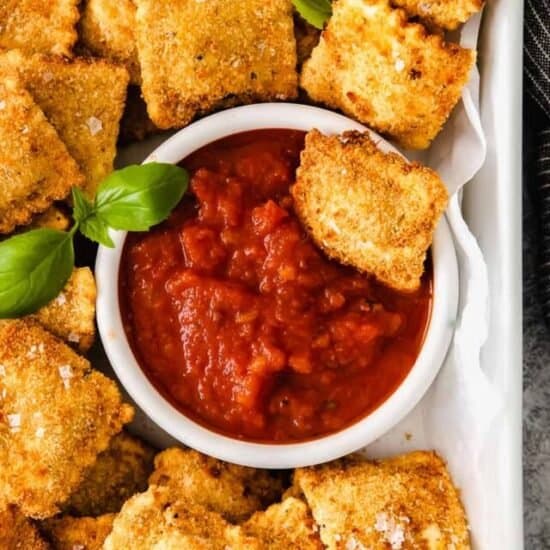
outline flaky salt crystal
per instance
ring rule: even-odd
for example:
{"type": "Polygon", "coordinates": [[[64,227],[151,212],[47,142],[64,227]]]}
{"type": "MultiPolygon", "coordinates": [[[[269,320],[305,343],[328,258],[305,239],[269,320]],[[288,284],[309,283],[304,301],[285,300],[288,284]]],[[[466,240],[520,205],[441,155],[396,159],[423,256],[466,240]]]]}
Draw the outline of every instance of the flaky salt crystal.
{"type": "Polygon", "coordinates": [[[94,136],[101,132],[103,128],[101,120],[93,116],[86,121],[86,123],[90,132],[92,136],[94,136]]]}
{"type": "Polygon", "coordinates": [[[8,414],[7,417],[8,424],[10,428],[10,431],[15,433],[19,431],[21,426],[21,415],[17,413],[13,413],[15,414],[8,414]]]}

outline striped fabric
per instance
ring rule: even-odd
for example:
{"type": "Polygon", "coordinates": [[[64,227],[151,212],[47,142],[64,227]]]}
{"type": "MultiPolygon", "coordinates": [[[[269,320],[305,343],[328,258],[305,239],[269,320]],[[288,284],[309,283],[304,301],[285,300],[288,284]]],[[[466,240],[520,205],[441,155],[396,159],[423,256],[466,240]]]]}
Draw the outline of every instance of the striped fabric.
{"type": "Polygon", "coordinates": [[[550,0],[525,0],[524,42],[524,70],[526,97],[528,103],[527,107],[537,113],[537,124],[535,129],[536,165],[536,185],[541,233],[540,240],[539,286],[541,294],[541,300],[546,322],[550,327],[550,0]]]}

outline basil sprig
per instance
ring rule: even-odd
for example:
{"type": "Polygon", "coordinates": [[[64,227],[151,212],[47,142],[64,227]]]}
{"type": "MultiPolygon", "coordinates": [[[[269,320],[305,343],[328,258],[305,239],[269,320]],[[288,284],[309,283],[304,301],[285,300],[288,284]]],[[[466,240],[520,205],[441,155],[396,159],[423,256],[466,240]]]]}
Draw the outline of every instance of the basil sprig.
{"type": "Polygon", "coordinates": [[[306,21],[315,27],[322,30],[325,24],[332,14],[332,5],[330,0],[293,0],[293,4],[297,11],[306,21]]]}
{"type": "Polygon", "coordinates": [[[167,218],[172,210],[180,201],[187,188],[189,177],[185,170],[175,165],[159,163],[150,163],[140,166],[134,165],[111,173],[99,186],[94,202],[89,201],[77,187],[72,190],[74,223],[69,232],[50,229],[38,229],[14,236],[0,243],[0,318],[14,318],[33,313],[56,297],[64,287],[74,268],[74,256],[73,237],[78,230],[91,240],[108,247],[115,247],[109,233],[110,228],[129,231],[145,231],[167,218]]]}

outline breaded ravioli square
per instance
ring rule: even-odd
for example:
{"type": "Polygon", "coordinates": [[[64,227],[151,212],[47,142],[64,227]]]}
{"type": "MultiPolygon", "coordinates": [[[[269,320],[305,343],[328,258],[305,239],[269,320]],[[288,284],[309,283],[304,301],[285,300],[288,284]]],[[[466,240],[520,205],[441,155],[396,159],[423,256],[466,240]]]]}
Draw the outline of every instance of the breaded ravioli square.
{"type": "Polygon", "coordinates": [[[139,85],[141,81],[140,71],[135,36],[135,7],[132,0],[87,0],[83,6],[82,15],[79,23],[80,35],[80,40],[85,49],[91,54],[125,66],[129,73],[131,82],[139,85]]]}
{"type": "Polygon", "coordinates": [[[465,22],[474,14],[480,11],[484,4],[484,0],[392,0],[393,5],[403,8],[409,16],[418,17],[429,24],[448,30],[454,30],[461,24],[465,22]]]}
{"type": "Polygon", "coordinates": [[[10,49],[20,48],[30,53],[50,53],[58,55],[70,56],[72,47],[77,38],[76,26],[79,16],[78,4],[80,0],[1,0],[0,5],[0,48],[10,49]]]}
{"type": "Polygon", "coordinates": [[[374,550],[384,550],[391,548],[410,550],[421,548],[466,550],[470,548],[468,528],[462,504],[444,463],[434,452],[421,451],[378,462],[370,462],[352,458],[317,467],[295,470],[295,481],[302,489],[320,528],[321,539],[329,550],[341,550],[351,548],[370,548],[374,550]]]}
{"type": "Polygon", "coordinates": [[[275,550],[288,550],[292,549],[309,550],[324,550],[320,539],[317,525],[314,521],[307,505],[304,501],[291,497],[279,503],[271,505],[267,510],[256,512],[242,527],[245,534],[253,536],[263,541],[266,549],[275,550]]]}
{"type": "Polygon", "coordinates": [[[42,537],[35,525],[18,510],[14,506],[10,506],[0,511],[0,548],[4,550],[49,550],[50,546],[42,537]]]}
{"type": "Polygon", "coordinates": [[[242,550],[259,550],[265,548],[257,539],[245,535],[239,526],[232,526],[219,515],[190,500],[177,500],[176,496],[166,487],[151,486],[147,492],[136,495],[127,501],[114,521],[112,532],[105,541],[104,550],[118,550],[129,547],[133,550],[149,550],[153,548],[172,550],[226,550],[230,548],[242,550]]]}
{"type": "Polygon", "coordinates": [[[107,447],[110,440],[133,417],[133,408],[122,403],[120,394],[115,383],[93,369],[87,361],[35,322],[25,319],[0,322],[0,465],[0,508],[8,504],[16,504],[25,515],[35,518],[46,518],[54,515],[80,482],[85,471],[107,447]]]}
{"type": "Polygon", "coordinates": [[[441,36],[428,33],[422,25],[408,22],[404,11],[390,8],[388,0],[337,0],[333,5],[333,15],[311,57],[304,65],[301,77],[301,85],[312,99],[340,110],[395,140],[402,146],[409,149],[426,149],[438,133],[460,99],[462,90],[468,81],[471,69],[475,61],[475,52],[452,43],[446,43],[441,36]]]}
{"type": "Polygon", "coordinates": [[[137,42],[142,74],[142,88],[151,120],[161,128],[181,127],[187,124],[197,115],[223,106],[260,101],[294,98],[297,93],[296,46],[294,37],[291,0],[246,0],[238,2],[227,0],[210,0],[202,2],[191,0],[137,0],[137,42]]]}
{"type": "Polygon", "coordinates": [[[64,511],[76,516],[95,516],[119,511],[126,500],[135,494],[144,491],[147,487],[148,478],[153,469],[153,462],[155,451],[145,443],[127,433],[123,432],[112,439],[107,450],[100,454],[94,464],[85,472],[83,480],[69,499],[63,506],[64,511]]]}
{"type": "Polygon", "coordinates": [[[39,310],[33,317],[50,332],[76,347],[81,351],[87,351],[93,343],[95,335],[95,316],[96,286],[92,271],[87,267],[73,269],[73,273],[64,288],[58,296],[48,304],[39,310]]]}
{"type": "Polygon", "coordinates": [[[62,516],[43,521],[40,525],[40,529],[52,543],[54,550],[102,550],[104,541],[111,531],[113,522],[116,516],[115,514],[107,514],[97,517],[87,517],[77,518],[69,516],[62,516]]]}
{"type": "Polygon", "coordinates": [[[76,59],[71,61],[51,56],[38,55],[26,56],[19,51],[14,50],[0,55],[0,68],[12,70],[17,69],[22,82],[58,133],[71,155],[79,165],[85,177],[85,182],[81,188],[92,199],[98,186],[113,169],[120,120],[123,112],[129,75],[124,68],[102,60],[76,59]]]}
{"type": "Polygon", "coordinates": [[[0,71],[0,233],[10,233],[16,226],[28,223],[33,215],[44,211],[56,200],[65,198],[69,193],[72,186],[82,185],[83,177],[76,163],[69,153],[55,130],[31,96],[24,88],[15,74],[8,72],[0,71]]]}
{"type": "Polygon", "coordinates": [[[229,521],[238,522],[246,519],[254,512],[266,507],[281,496],[283,489],[282,480],[267,471],[240,466],[224,462],[189,449],[171,448],[157,455],[155,459],[155,469],[149,480],[150,485],[167,486],[175,497],[186,498],[220,514],[229,521]]]}
{"type": "Polygon", "coordinates": [[[432,242],[435,229],[447,205],[448,193],[443,183],[434,171],[417,163],[409,163],[398,154],[381,152],[366,132],[348,132],[340,136],[326,136],[315,129],[307,134],[295,185],[291,189],[295,210],[316,244],[332,258],[373,276],[382,283],[401,291],[415,291],[420,285],[427,251],[432,242]]]}

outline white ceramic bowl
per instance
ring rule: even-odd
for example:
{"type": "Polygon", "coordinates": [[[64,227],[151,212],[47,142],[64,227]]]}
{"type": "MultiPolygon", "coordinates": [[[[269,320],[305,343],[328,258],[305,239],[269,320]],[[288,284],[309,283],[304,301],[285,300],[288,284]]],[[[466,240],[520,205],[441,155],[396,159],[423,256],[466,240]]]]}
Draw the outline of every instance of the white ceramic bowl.
{"type": "MultiPolygon", "coordinates": [[[[290,468],[316,464],[334,459],[355,451],[372,442],[397,424],[420,400],[434,379],[445,357],[453,332],[458,300],[458,270],[453,242],[447,223],[443,218],[436,231],[432,250],[434,277],[433,302],[431,318],[422,349],[410,373],[392,395],[371,414],[342,431],[307,442],[288,444],[266,444],[245,442],[218,434],[194,422],[174,408],[152,385],[136,361],[126,338],[119,309],[118,286],[119,265],[126,232],[117,232],[112,235],[115,245],[114,249],[100,247],[96,263],[96,276],[98,287],[97,316],[100,335],[107,355],[120,381],[137,404],[154,422],[179,441],[206,454],[231,462],[248,466],[268,468],[290,468]]],[[[297,104],[258,104],[228,110],[205,118],[185,128],[168,139],[150,155],[146,161],[177,163],[201,147],[226,136],[250,130],[283,128],[308,131],[314,127],[327,134],[340,133],[347,130],[367,130],[363,126],[345,117],[326,110],[297,104]]],[[[383,151],[396,151],[390,144],[373,134],[383,151]]]]}

